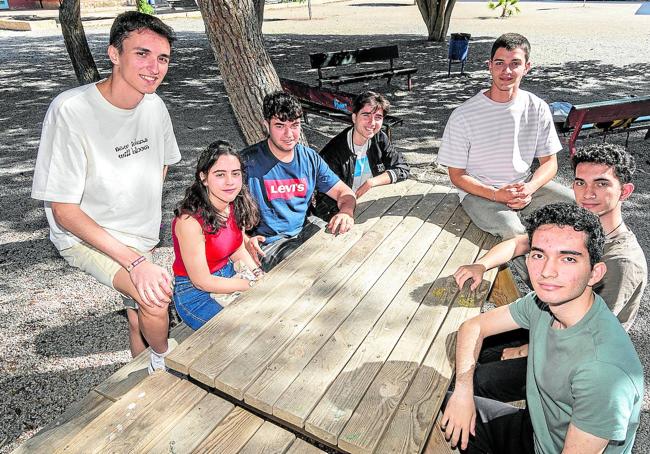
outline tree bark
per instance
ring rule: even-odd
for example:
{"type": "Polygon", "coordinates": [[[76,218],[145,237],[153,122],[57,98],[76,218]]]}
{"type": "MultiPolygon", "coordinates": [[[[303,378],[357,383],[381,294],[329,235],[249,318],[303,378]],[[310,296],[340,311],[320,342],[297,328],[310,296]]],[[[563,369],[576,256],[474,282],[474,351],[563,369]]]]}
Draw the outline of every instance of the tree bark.
{"type": "Polygon", "coordinates": [[[416,0],[418,7],[427,27],[429,41],[444,41],[450,24],[451,16],[456,0],[416,0]]]}
{"type": "Polygon", "coordinates": [[[87,41],[81,19],[80,12],[80,0],[62,0],[59,10],[59,17],[63,36],[67,51],[70,57],[78,82],[83,85],[100,80],[100,75],[98,71],[87,41]]]}
{"type": "Polygon", "coordinates": [[[262,102],[266,94],[281,90],[280,81],[264,45],[256,11],[252,0],[199,0],[199,5],[204,20],[207,36],[218,64],[225,88],[245,142],[252,145],[266,137],[266,131],[263,125],[262,102]]]}
{"type": "Polygon", "coordinates": [[[254,9],[255,9],[257,16],[258,23],[260,30],[262,30],[264,15],[265,0],[253,0],[254,9]]]}

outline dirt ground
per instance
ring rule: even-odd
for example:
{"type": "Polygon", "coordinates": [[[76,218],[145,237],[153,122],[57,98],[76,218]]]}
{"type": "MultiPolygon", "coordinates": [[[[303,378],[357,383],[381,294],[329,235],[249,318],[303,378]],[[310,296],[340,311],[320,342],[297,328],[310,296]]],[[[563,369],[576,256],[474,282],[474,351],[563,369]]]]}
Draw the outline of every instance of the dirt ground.
{"type": "MultiPolygon", "coordinates": [[[[389,87],[380,81],[344,87],[347,92],[370,88],[385,92],[405,124],[394,129],[395,144],[406,153],[417,179],[449,184],[446,176],[436,171],[435,158],[444,126],[451,110],[489,83],[485,64],[492,41],[505,30],[526,34],[532,43],[533,71],[524,79],[524,87],[549,102],[563,100],[574,104],[650,93],[648,52],[650,16],[634,16],[641,3],[618,3],[522,2],[522,14],[502,21],[481,2],[460,2],[455,8],[449,32],[472,33],[466,77],[447,77],[446,44],[426,41],[426,30],[417,9],[410,0],[350,0],[313,5],[314,18],[308,21],[306,7],[273,6],[267,9],[264,26],[267,47],[280,75],[315,84],[317,74],[309,69],[309,53],[388,44],[399,44],[401,63],[418,67],[413,91],[406,91],[403,78],[389,87]]],[[[34,32],[0,32],[0,268],[3,278],[0,282],[0,452],[9,452],[129,360],[126,321],[118,295],[66,266],[48,239],[48,230],[41,203],[29,197],[42,120],[49,103],[58,93],[77,85],[59,30],[34,32]]],[[[183,161],[171,170],[164,191],[164,223],[156,259],[167,266],[171,265],[171,238],[169,227],[173,207],[191,180],[198,153],[212,140],[225,139],[243,145],[200,18],[169,19],[179,36],[167,78],[159,91],[171,114],[183,161]]],[[[649,212],[650,182],[649,142],[639,132],[630,137],[629,148],[637,158],[636,191],[623,210],[626,223],[637,235],[648,258],[650,254],[649,212]]],[[[630,333],[646,371],[650,365],[650,316],[646,291],[637,323],[630,333]]],[[[304,130],[313,147],[320,148],[344,126],[314,118],[304,130]]],[[[108,75],[109,67],[105,54],[108,27],[87,27],[88,38],[101,72],[108,75]]],[[[644,453],[650,431],[649,405],[646,397],[635,452],[644,453]]],[[[562,152],[559,180],[568,185],[571,175],[566,152],[562,152]]]]}

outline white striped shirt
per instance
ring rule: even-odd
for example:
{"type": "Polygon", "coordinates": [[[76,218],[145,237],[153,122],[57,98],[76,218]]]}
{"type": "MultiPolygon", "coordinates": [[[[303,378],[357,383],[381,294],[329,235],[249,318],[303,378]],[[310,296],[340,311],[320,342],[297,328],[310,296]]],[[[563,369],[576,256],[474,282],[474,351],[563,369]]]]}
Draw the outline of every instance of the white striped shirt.
{"type": "MultiPolygon", "coordinates": [[[[474,96],[453,111],[445,128],[439,155],[439,163],[449,167],[465,169],[466,173],[481,182],[492,187],[499,188],[507,184],[525,181],[530,175],[530,167],[535,158],[556,154],[563,148],[555,130],[550,110],[547,104],[536,96],[520,89],[516,97],[508,103],[495,102],[488,98],[483,91],[474,96]]],[[[460,200],[467,194],[459,189],[460,200]]]]}

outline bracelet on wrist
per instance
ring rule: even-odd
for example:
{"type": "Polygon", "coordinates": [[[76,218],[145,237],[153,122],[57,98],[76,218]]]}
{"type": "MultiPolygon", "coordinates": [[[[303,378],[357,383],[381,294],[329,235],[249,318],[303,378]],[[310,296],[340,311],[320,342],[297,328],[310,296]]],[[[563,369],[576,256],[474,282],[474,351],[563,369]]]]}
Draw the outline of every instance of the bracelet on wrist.
{"type": "Polygon", "coordinates": [[[146,257],[144,256],[140,256],[132,262],[126,267],[126,271],[129,273],[137,266],[146,260],[146,257]]]}

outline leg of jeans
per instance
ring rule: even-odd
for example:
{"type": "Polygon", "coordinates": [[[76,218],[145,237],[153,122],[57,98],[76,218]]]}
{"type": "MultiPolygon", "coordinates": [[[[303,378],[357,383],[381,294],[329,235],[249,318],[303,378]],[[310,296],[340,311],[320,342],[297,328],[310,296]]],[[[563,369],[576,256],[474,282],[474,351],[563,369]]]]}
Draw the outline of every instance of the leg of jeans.
{"type": "Polygon", "coordinates": [[[483,364],[495,361],[500,361],[503,350],[510,347],[517,347],[528,343],[529,339],[529,331],[524,329],[518,329],[506,332],[485,338],[478,360],[478,363],[483,364]]]}
{"type": "Polygon", "coordinates": [[[505,240],[525,233],[525,229],[517,213],[509,208],[504,204],[496,202],[480,197],[469,194],[467,194],[462,201],[462,206],[475,225],[484,231],[500,237],[505,240]]]}
{"type": "Polygon", "coordinates": [[[312,221],[310,216],[310,220],[306,222],[301,231],[297,236],[289,238],[281,238],[266,246],[262,246],[263,251],[265,252],[266,256],[262,258],[262,269],[267,273],[290,255],[305,242],[319,231],[327,223],[317,218],[312,221]]]}
{"type": "MultiPolygon", "coordinates": [[[[527,409],[522,410],[508,404],[480,397],[475,397],[476,415],[475,435],[469,437],[469,444],[467,450],[461,452],[471,453],[510,454],[508,453],[521,454],[534,453],[533,432],[529,414],[527,409]]],[[[444,411],[451,393],[448,391],[440,411],[444,411]]]]}
{"type": "Polygon", "coordinates": [[[527,409],[518,409],[507,404],[484,398],[475,397],[477,414],[475,430],[475,436],[470,436],[467,452],[472,453],[515,454],[534,454],[534,443],[532,423],[527,409]]]}
{"type": "Polygon", "coordinates": [[[477,365],[474,375],[474,391],[475,395],[503,402],[510,402],[526,399],[526,383],[527,357],[521,358],[495,361],[477,365]]]}

